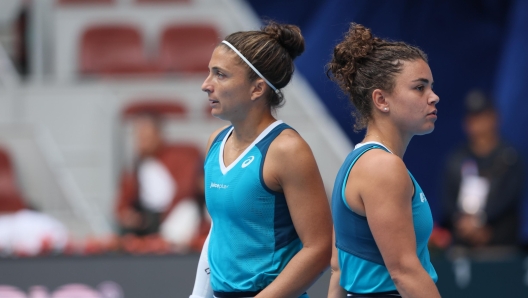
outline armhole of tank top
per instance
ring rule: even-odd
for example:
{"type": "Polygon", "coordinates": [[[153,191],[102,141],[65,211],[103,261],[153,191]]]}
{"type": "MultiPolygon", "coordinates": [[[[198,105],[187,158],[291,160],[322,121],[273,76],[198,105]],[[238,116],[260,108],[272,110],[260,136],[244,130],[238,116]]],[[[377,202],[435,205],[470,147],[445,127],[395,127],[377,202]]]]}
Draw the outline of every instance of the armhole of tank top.
{"type": "MultiPolygon", "coordinates": [[[[271,189],[267,186],[264,180],[263,173],[264,163],[266,159],[267,153],[271,144],[276,138],[279,135],[286,129],[290,129],[298,133],[297,131],[288,125],[284,123],[280,123],[274,130],[280,128],[281,129],[269,144],[266,149],[263,155],[262,156],[260,165],[259,170],[259,175],[262,187],[268,192],[271,194],[276,195],[280,195],[284,196],[284,192],[278,192],[271,189]]],[[[261,153],[263,153],[262,150],[261,153]]],[[[270,134],[272,133],[271,131],[270,134]]]]}
{"type": "Polygon", "coordinates": [[[352,212],[352,214],[364,219],[366,219],[366,216],[361,216],[363,215],[358,214],[353,210],[351,208],[346,200],[345,192],[348,180],[348,178],[353,167],[359,158],[367,152],[373,149],[380,149],[390,153],[387,149],[382,146],[378,145],[374,145],[371,147],[366,149],[355,157],[353,161],[351,163],[347,171],[341,191],[341,198],[346,207],[352,212]]]}
{"type": "Polygon", "coordinates": [[[411,180],[413,187],[413,193],[411,197],[411,201],[415,201],[414,200],[416,193],[416,188],[417,182],[413,176],[410,172],[411,171],[407,170],[408,173],[410,178],[411,178],[411,180]]]}

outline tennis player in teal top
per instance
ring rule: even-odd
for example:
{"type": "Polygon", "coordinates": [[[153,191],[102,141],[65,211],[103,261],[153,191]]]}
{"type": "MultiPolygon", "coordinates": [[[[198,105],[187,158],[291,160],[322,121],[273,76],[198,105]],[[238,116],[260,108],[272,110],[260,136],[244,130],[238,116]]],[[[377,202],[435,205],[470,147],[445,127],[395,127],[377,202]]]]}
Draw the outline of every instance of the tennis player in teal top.
{"type": "Polygon", "coordinates": [[[220,129],[212,134],[209,140],[205,162],[205,176],[206,202],[213,224],[199,262],[192,298],[201,297],[256,297],[260,298],[307,297],[306,290],[325,269],[330,262],[332,233],[330,209],[320,174],[310,148],[297,132],[273,116],[273,111],[284,102],[281,89],[287,85],[294,71],[293,59],[304,51],[304,40],[298,27],[291,25],[282,25],[271,22],[260,31],[237,32],[230,35],[215,48],[209,64],[210,73],[201,88],[208,94],[213,116],[229,121],[231,125],[220,129]]]}
{"type": "Polygon", "coordinates": [[[337,176],[332,197],[335,245],[332,258],[332,272],[328,298],[355,297],[421,297],[434,298],[440,296],[435,284],[437,275],[430,261],[427,245],[433,226],[431,212],[425,195],[417,182],[407,169],[402,159],[407,147],[413,136],[427,134],[433,131],[437,117],[436,105],[440,100],[433,90],[433,77],[424,52],[417,48],[401,42],[392,42],[373,37],[369,29],[357,24],[352,24],[344,39],[335,47],[333,57],[328,66],[329,74],[350,98],[356,110],[356,130],[366,129],[366,136],[347,157],[337,176]]]}

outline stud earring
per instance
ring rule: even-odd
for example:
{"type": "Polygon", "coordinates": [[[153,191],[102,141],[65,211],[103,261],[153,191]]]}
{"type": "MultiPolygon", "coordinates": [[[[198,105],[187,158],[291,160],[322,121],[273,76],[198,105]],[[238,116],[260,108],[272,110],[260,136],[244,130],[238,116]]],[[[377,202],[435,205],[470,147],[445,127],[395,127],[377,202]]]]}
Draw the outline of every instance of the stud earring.
{"type": "Polygon", "coordinates": [[[387,106],[386,108],[385,106],[384,111],[388,111],[389,110],[387,106]]]}

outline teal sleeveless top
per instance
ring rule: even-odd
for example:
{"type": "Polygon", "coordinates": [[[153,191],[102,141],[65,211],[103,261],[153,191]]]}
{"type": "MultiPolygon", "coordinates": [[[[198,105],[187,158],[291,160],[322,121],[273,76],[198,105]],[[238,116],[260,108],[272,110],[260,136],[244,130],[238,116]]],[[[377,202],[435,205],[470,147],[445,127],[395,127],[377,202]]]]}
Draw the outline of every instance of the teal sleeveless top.
{"type": "MultiPolygon", "coordinates": [[[[269,285],[279,274],[298,251],[302,248],[302,244],[295,230],[283,193],[275,192],[267,187],[263,180],[263,167],[267,151],[271,143],[283,130],[292,128],[280,121],[276,121],[260,134],[254,142],[230,165],[225,166],[223,160],[224,145],[233,130],[231,126],[220,132],[211,145],[205,161],[205,191],[207,207],[213,222],[208,251],[208,258],[210,266],[211,285],[214,291],[220,293],[244,292],[257,293],[269,285]]],[[[305,293],[300,297],[309,297],[305,293]]]]}
{"type": "MultiPolygon", "coordinates": [[[[349,292],[360,294],[394,292],[396,288],[383,261],[383,259],[368,225],[367,218],[352,211],[345,200],[345,189],[349,174],[356,161],[366,152],[373,149],[379,149],[391,152],[379,143],[369,142],[356,147],[347,157],[337,175],[332,196],[332,211],[339,264],[341,271],[340,285],[349,292]]],[[[427,244],[433,228],[433,219],[427,200],[421,188],[410,172],[409,172],[414,188],[414,193],[412,200],[413,222],[417,245],[416,253],[422,265],[436,283],[438,277],[434,268],[431,263],[427,244]]]]}

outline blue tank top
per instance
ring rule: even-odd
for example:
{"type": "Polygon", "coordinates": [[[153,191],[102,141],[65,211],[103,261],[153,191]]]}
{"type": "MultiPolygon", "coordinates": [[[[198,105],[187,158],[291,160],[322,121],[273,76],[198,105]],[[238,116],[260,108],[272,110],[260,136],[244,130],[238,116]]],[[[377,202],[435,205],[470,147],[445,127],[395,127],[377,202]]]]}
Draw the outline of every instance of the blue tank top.
{"type": "MultiPolygon", "coordinates": [[[[339,264],[341,271],[340,285],[349,292],[364,294],[395,291],[396,288],[384,264],[383,259],[368,225],[367,218],[352,211],[346,202],[345,195],[346,183],[351,170],[358,159],[366,152],[373,149],[380,149],[391,152],[379,143],[369,142],[356,147],[348,156],[338,172],[334,186],[332,197],[332,210],[339,264]]],[[[429,253],[427,245],[433,226],[432,214],[426,198],[422,190],[410,172],[409,172],[414,188],[414,193],[412,200],[413,221],[417,247],[417,255],[422,265],[434,281],[437,282],[437,274],[430,261],[429,253]]]]}
{"type": "MultiPolygon", "coordinates": [[[[211,145],[205,161],[205,191],[207,207],[213,222],[208,251],[208,256],[211,272],[211,284],[214,292],[258,292],[268,286],[278,275],[298,251],[302,248],[302,244],[295,230],[283,193],[276,192],[268,188],[263,181],[263,167],[267,151],[271,143],[283,130],[292,128],[277,120],[261,133],[257,138],[236,160],[226,167],[223,161],[224,144],[234,128],[231,126],[220,132],[211,145]]],[[[302,297],[308,297],[305,293],[302,297]]]]}

